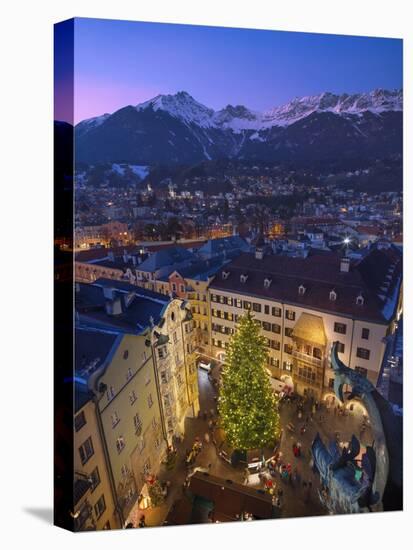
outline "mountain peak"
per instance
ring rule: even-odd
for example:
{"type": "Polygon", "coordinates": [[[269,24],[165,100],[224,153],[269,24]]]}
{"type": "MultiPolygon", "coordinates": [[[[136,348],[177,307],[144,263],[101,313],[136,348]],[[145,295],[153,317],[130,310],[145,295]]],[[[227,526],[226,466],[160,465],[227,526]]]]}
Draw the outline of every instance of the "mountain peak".
{"type": "Polygon", "coordinates": [[[360,114],[366,111],[377,113],[390,110],[395,111],[401,111],[403,102],[402,97],[402,90],[388,90],[378,89],[370,92],[350,94],[346,93],[340,94],[335,94],[331,92],[323,92],[319,94],[310,96],[298,97],[283,105],[272,109],[264,113],[264,118],[269,124],[284,126],[288,125],[315,112],[332,112],[338,114],[360,114]]]}
{"type": "MultiPolygon", "coordinates": [[[[214,128],[232,130],[236,133],[246,130],[252,130],[259,131],[276,126],[281,127],[286,127],[314,113],[321,112],[330,112],[340,115],[359,115],[367,111],[378,114],[387,111],[403,111],[403,90],[389,90],[378,88],[369,92],[348,94],[349,93],[336,94],[329,91],[324,91],[318,94],[294,98],[286,104],[275,107],[263,113],[251,110],[243,105],[236,105],[228,104],[223,109],[216,111],[195,100],[187,91],[181,90],[173,94],[161,94],[135,106],[136,111],[143,111],[149,109],[155,112],[161,111],[179,120],[188,126],[195,125],[204,128],[214,128]]],[[[104,123],[112,115],[106,114],[83,121],[78,124],[82,131],[88,131],[96,128],[104,123]]]]}
{"type": "Polygon", "coordinates": [[[156,111],[160,110],[166,112],[173,117],[181,120],[187,124],[196,124],[203,127],[207,127],[212,125],[213,110],[196,101],[187,91],[179,91],[173,95],[169,94],[165,95],[159,95],[152,99],[135,106],[138,111],[144,110],[150,108],[156,111]]]}

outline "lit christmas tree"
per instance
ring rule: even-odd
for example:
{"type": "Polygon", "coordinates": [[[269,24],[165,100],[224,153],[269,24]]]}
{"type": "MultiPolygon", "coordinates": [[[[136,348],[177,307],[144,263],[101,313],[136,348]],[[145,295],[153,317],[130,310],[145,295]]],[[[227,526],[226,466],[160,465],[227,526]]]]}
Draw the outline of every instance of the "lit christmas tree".
{"type": "Polygon", "coordinates": [[[226,358],[222,374],[222,385],[219,398],[219,409],[222,427],[225,432],[228,443],[236,449],[244,450],[262,448],[272,445],[279,434],[279,418],[277,401],[273,393],[265,366],[268,353],[266,348],[265,339],[260,332],[260,327],[249,312],[238,321],[236,332],[227,347],[226,358]]]}

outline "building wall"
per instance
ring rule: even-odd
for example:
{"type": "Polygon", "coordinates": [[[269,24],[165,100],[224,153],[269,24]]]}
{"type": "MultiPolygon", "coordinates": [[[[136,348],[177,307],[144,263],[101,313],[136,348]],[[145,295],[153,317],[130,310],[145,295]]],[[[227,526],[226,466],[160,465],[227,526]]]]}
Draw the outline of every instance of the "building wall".
{"type": "Polygon", "coordinates": [[[158,473],[166,447],[163,435],[156,377],[150,342],[146,336],[125,335],[110,364],[99,380],[98,385],[103,383],[106,387],[99,401],[99,408],[117,493],[123,510],[125,520],[145,483],[145,475],[158,473]],[[140,422],[134,421],[137,414],[140,422]]]}
{"type": "Polygon", "coordinates": [[[169,279],[170,291],[174,293],[178,297],[182,299],[186,299],[187,295],[185,279],[176,272],[175,272],[170,275],[169,279]]]}
{"type": "Polygon", "coordinates": [[[76,506],[75,512],[80,510],[85,505],[90,504],[91,508],[91,515],[90,519],[80,530],[84,530],[88,524],[94,525],[96,530],[107,529],[115,529],[121,527],[118,515],[115,511],[115,503],[113,495],[98,426],[97,422],[95,405],[93,401],[89,401],[76,413],[75,418],[84,415],[85,424],[74,432],[74,446],[75,454],[74,459],[75,477],[80,477],[84,479],[91,476],[97,469],[100,481],[96,486],[89,489],[76,506]],[[93,448],[93,455],[83,464],[79,449],[90,437],[93,448]],[[96,508],[97,502],[103,496],[105,504],[105,510],[99,515],[96,508]]]}
{"type": "Polygon", "coordinates": [[[188,291],[188,300],[189,300],[194,322],[195,340],[195,345],[199,355],[204,355],[209,356],[211,352],[210,347],[210,327],[211,323],[210,318],[210,310],[208,286],[209,282],[188,279],[186,283],[194,290],[188,291]]]}
{"type": "Polygon", "coordinates": [[[168,305],[164,315],[164,321],[161,327],[156,327],[152,335],[152,341],[161,397],[160,397],[168,443],[172,445],[174,436],[183,436],[185,432],[185,417],[196,415],[199,409],[198,385],[197,380],[195,348],[193,344],[193,321],[189,310],[185,306],[185,302],[179,299],[174,299],[168,305]]]}
{"type": "Polygon", "coordinates": [[[75,261],[75,280],[78,282],[93,282],[100,278],[104,278],[116,280],[120,281],[124,279],[124,274],[122,270],[115,268],[110,268],[106,266],[101,266],[91,263],[75,261]]]}
{"type": "MultiPolygon", "coordinates": [[[[328,351],[334,341],[338,341],[344,344],[344,352],[339,355],[344,363],[352,368],[358,367],[367,368],[367,376],[375,385],[379,374],[386,345],[384,339],[388,331],[388,326],[349,318],[320,311],[286,304],[280,302],[217,290],[210,288],[210,315],[212,347],[212,353],[216,358],[225,351],[225,346],[229,340],[236,324],[234,316],[245,314],[244,301],[251,303],[251,310],[257,320],[280,326],[280,333],[263,330],[262,334],[267,338],[279,343],[279,350],[269,347],[269,357],[274,359],[274,365],[267,365],[275,379],[290,374],[290,366],[293,362],[293,355],[288,352],[289,346],[293,346],[294,342],[293,338],[286,333],[286,329],[293,329],[301,314],[305,312],[321,316],[323,319],[328,351]],[[215,295],[230,298],[234,301],[238,299],[244,304],[242,308],[228,305],[215,301],[215,295]],[[357,348],[369,349],[370,354],[369,360],[357,357],[357,348]],[[346,325],[346,333],[342,334],[335,331],[335,323],[340,323],[346,325]],[[222,333],[212,329],[215,323],[227,328],[228,334],[222,333]],[[225,312],[230,318],[226,320],[213,315],[216,310],[225,312]],[[361,337],[363,327],[369,330],[369,339],[364,341],[361,337]],[[281,316],[274,316],[271,308],[279,308],[281,316]],[[295,314],[295,319],[291,320],[287,318],[287,310],[295,314]],[[257,304],[261,311],[254,311],[253,304],[257,304]],[[268,309],[268,314],[265,313],[265,305],[268,309]]],[[[328,387],[331,377],[327,367],[325,373],[325,386],[328,387]]]]}

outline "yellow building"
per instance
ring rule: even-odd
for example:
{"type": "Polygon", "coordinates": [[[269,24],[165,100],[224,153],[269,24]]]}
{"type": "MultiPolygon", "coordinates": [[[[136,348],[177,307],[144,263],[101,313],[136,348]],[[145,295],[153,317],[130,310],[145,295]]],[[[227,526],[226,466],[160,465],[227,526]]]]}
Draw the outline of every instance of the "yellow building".
{"type": "Polygon", "coordinates": [[[129,285],[109,280],[102,280],[92,284],[77,283],[76,290],[77,329],[76,334],[76,376],[87,383],[88,390],[93,393],[102,446],[106,460],[121,524],[124,525],[137,502],[143,507],[149,504],[146,481],[159,473],[161,462],[166,455],[167,445],[173,445],[176,439],[185,436],[185,418],[198,414],[199,404],[192,315],[186,302],[129,285]]]}
{"type": "Polygon", "coordinates": [[[162,409],[168,444],[172,446],[175,437],[182,438],[185,432],[185,418],[196,416],[199,410],[199,398],[194,337],[194,327],[190,309],[186,306],[187,302],[180,299],[173,299],[168,305],[164,312],[161,322],[151,331],[151,338],[159,382],[161,407],[162,409]]]}
{"type": "Polygon", "coordinates": [[[76,338],[79,344],[78,350],[81,355],[77,355],[79,365],[75,385],[74,451],[74,506],[71,512],[74,520],[74,531],[80,531],[110,529],[116,529],[122,526],[121,517],[116,507],[116,500],[115,489],[105,451],[100,424],[96,409],[93,392],[89,389],[86,377],[81,377],[85,370],[98,366],[101,362],[100,355],[108,353],[115,343],[116,338],[100,337],[94,333],[89,341],[89,331],[76,330],[76,338]],[[84,344],[88,341],[99,346],[85,350],[84,344]]]}
{"type": "Polygon", "coordinates": [[[144,335],[130,335],[126,334],[121,339],[111,358],[109,364],[92,375],[89,382],[95,392],[97,405],[118,501],[124,521],[141,493],[148,476],[157,474],[166,450],[166,445],[162,430],[162,425],[155,368],[150,343],[144,335]]]}
{"type": "Polygon", "coordinates": [[[186,280],[189,287],[188,292],[188,297],[194,321],[195,339],[195,343],[196,349],[199,355],[204,355],[208,356],[210,353],[210,309],[208,288],[210,283],[213,278],[209,278],[208,280],[187,279],[186,280]]]}

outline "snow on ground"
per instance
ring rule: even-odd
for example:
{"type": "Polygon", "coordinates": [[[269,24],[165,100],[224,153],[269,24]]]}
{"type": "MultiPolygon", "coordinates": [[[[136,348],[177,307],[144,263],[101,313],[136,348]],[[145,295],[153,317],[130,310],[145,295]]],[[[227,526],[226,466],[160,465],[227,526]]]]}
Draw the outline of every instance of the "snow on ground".
{"type": "Polygon", "coordinates": [[[149,173],[149,167],[147,166],[140,165],[122,164],[118,164],[114,163],[113,165],[112,163],[112,170],[116,172],[121,175],[124,175],[125,171],[125,170],[128,166],[132,171],[132,172],[143,180],[149,173]]]}

